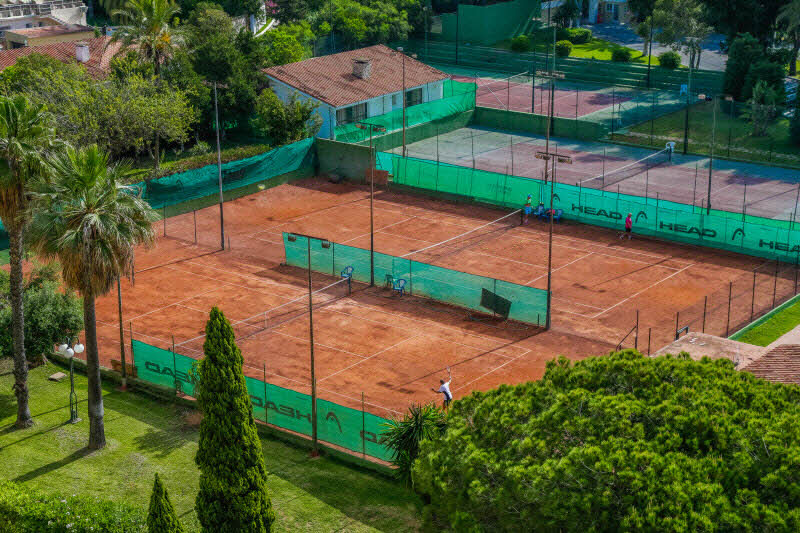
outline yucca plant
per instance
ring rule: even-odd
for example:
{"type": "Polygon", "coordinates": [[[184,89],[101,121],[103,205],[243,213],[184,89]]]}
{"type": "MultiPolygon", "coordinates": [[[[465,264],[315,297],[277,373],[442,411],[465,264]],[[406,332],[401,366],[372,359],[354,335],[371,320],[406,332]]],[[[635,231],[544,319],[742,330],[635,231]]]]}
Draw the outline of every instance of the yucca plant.
{"type": "Polygon", "coordinates": [[[446,427],[446,417],[445,412],[433,404],[419,405],[411,405],[402,419],[393,419],[384,424],[385,430],[382,435],[385,439],[384,443],[393,450],[394,454],[392,462],[397,468],[396,474],[405,483],[410,484],[412,467],[419,453],[420,441],[437,437],[443,433],[446,427]]]}

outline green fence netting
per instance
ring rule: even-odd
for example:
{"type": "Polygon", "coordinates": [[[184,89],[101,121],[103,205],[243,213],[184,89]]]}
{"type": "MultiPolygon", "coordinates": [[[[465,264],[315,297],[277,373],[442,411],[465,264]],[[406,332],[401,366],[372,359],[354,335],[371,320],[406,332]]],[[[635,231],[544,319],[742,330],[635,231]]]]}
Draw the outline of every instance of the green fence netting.
{"type": "MultiPolygon", "coordinates": [[[[563,210],[563,217],[595,225],[621,229],[628,213],[633,214],[635,232],[669,240],[729,250],[745,254],[796,263],[800,257],[800,225],[791,221],[777,220],[716,210],[709,212],[696,206],[564,184],[554,184],[553,208],[563,210]]],[[[385,168],[390,162],[394,183],[412,187],[458,195],[482,202],[507,207],[520,207],[529,193],[548,206],[551,186],[535,179],[523,178],[430,161],[383,153],[378,159],[378,164],[385,168]]]]}
{"type": "MultiPolygon", "coordinates": [[[[425,297],[484,313],[498,310],[494,307],[506,301],[510,307],[504,307],[502,314],[513,320],[539,325],[545,324],[547,313],[547,292],[540,289],[467,273],[380,253],[374,253],[375,268],[374,277],[377,285],[400,279],[406,280],[405,291],[410,294],[425,297]]],[[[366,283],[370,283],[370,254],[369,250],[329,242],[327,248],[322,246],[322,241],[311,238],[311,269],[338,277],[348,266],[353,267],[353,279],[366,283]]],[[[290,241],[288,232],[283,237],[287,264],[305,268],[308,263],[308,242],[305,237],[293,236],[294,241],[290,241]]]]}
{"type": "MultiPolygon", "coordinates": [[[[313,153],[314,139],[308,138],[255,156],[222,164],[223,191],[239,188],[299,169],[313,153]]],[[[136,187],[141,190],[146,200],[156,209],[219,193],[219,186],[217,164],[138,183],[136,187]]]]}
{"type": "MultiPolygon", "coordinates": [[[[443,83],[443,98],[408,107],[405,111],[407,127],[430,122],[471,110],[475,108],[475,101],[476,85],[472,83],[465,83],[446,79],[443,83]]],[[[351,143],[356,143],[369,139],[369,129],[359,129],[355,123],[335,127],[335,140],[351,143]]],[[[403,128],[403,112],[401,108],[381,115],[368,118],[371,124],[383,126],[389,133],[403,128]]]]}
{"type": "MultiPolygon", "coordinates": [[[[387,419],[363,411],[342,406],[326,400],[318,399],[317,404],[318,436],[319,440],[383,460],[392,460],[392,451],[383,442],[382,436],[387,419]]],[[[246,376],[246,384],[253,408],[254,418],[269,424],[305,435],[312,434],[311,396],[271,384],[261,380],[246,376]]],[[[194,383],[190,370],[196,360],[190,357],[159,348],[137,340],[132,340],[133,359],[138,378],[151,383],[177,390],[191,396],[194,392],[194,383]]]]}

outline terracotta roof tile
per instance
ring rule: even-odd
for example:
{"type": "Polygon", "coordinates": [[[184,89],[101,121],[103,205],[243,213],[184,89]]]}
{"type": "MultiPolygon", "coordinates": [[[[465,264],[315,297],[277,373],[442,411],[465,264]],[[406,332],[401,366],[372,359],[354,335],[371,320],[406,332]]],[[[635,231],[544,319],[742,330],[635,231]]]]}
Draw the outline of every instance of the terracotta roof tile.
{"type": "MultiPolygon", "coordinates": [[[[24,47],[15,49],[0,51],[0,71],[15,64],[19,58],[36,53],[49,56],[66,63],[76,62],[76,41],[69,41],[36,46],[24,47]]],[[[89,45],[90,59],[84,65],[91,76],[101,78],[108,74],[111,59],[120,47],[120,43],[112,43],[107,47],[111,37],[98,37],[84,40],[89,45]]]]}
{"type": "Polygon", "coordinates": [[[778,346],[746,366],[742,370],[752,373],[754,376],[774,382],[789,384],[800,384],[800,345],[786,344],[778,346]]]}
{"type": "MultiPolygon", "coordinates": [[[[383,45],[376,45],[361,49],[308,59],[303,61],[265,69],[266,74],[334,107],[345,106],[403,90],[403,59],[401,54],[383,45]],[[353,75],[353,60],[359,58],[371,59],[371,73],[368,79],[362,79],[353,75]]],[[[445,73],[407,56],[405,56],[405,87],[411,88],[446,79],[450,77],[445,73]]]]}
{"type": "Polygon", "coordinates": [[[94,31],[93,27],[74,24],[66,24],[64,25],[60,25],[46,26],[34,28],[12,29],[6,32],[30,38],[51,37],[73,33],[93,32],[94,31]]]}

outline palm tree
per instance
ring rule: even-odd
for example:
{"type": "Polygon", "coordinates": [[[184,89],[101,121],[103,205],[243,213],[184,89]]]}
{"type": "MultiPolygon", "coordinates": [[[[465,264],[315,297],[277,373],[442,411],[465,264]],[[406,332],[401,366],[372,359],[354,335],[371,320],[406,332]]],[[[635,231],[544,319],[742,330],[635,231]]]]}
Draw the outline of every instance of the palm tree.
{"type": "Polygon", "coordinates": [[[18,407],[16,427],[21,428],[32,426],[33,422],[29,406],[27,381],[28,367],[24,344],[23,275],[22,269],[24,233],[27,222],[27,210],[29,186],[43,168],[43,151],[54,142],[55,134],[49,123],[49,117],[44,106],[31,105],[25,97],[19,95],[12,98],[0,97],[0,217],[9,236],[10,274],[10,292],[12,312],[12,333],[14,348],[14,389],[18,407]]]}
{"type": "MultiPolygon", "coordinates": [[[[182,32],[170,26],[173,20],[180,12],[180,7],[168,0],[128,0],[125,5],[125,9],[112,11],[111,15],[119,18],[125,23],[115,31],[109,44],[117,42],[122,44],[118,53],[124,53],[134,46],[142,59],[153,63],[156,78],[160,79],[162,67],[172,54],[174,48],[182,43],[182,32]]],[[[155,168],[158,169],[160,164],[159,134],[155,134],[155,168]]]]}
{"type": "Polygon", "coordinates": [[[790,58],[789,71],[789,75],[794,76],[797,72],[798,51],[800,51],[800,0],[795,0],[790,3],[783,6],[777,18],[777,22],[783,26],[788,39],[792,45],[792,53],[790,58]]]}
{"type": "Polygon", "coordinates": [[[89,449],[99,449],[105,445],[102,392],[96,327],[95,298],[108,292],[119,276],[129,274],[134,247],[140,244],[151,245],[156,236],[152,224],[158,217],[149,205],[135,193],[135,188],[121,184],[134,173],[127,164],[110,164],[108,156],[95,145],[80,149],[70,147],[50,160],[50,179],[39,186],[33,193],[34,210],[30,225],[30,239],[35,250],[47,259],[56,259],[61,266],[65,284],[81,293],[83,299],[88,387],[88,411],[90,426],[89,449]]]}

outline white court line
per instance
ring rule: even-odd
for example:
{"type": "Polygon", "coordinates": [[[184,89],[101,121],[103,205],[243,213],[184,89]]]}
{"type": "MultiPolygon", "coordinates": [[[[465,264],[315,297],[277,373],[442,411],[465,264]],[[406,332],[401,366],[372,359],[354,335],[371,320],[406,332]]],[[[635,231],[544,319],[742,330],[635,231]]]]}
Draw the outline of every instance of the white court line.
{"type": "Polygon", "coordinates": [[[565,298],[557,297],[553,296],[551,300],[557,300],[567,302],[571,304],[586,307],[592,308],[598,310],[604,310],[605,308],[594,306],[587,304],[573,301],[565,298]]]}
{"type": "MultiPolygon", "coordinates": [[[[363,359],[367,358],[368,356],[355,353],[344,349],[338,348],[319,342],[315,338],[314,345],[316,346],[320,346],[336,351],[342,352],[363,359]]],[[[299,337],[273,329],[269,333],[274,333],[297,340],[301,341],[307,344],[310,344],[310,340],[306,338],[299,337]]]]}
{"type": "Polygon", "coordinates": [[[175,305],[179,305],[183,302],[190,300],[196,297],[204,295],[219,289],[219,287],[215,287],[215,288],[195,294],[187,298],[182,299],[159,308],[154,309],[150,311],[131,318],[125,319],[130,322],[138,319],[163,310],[175,305]]]}
{"type": "MultiPolygon", "coordinates": [[[[371,322],[381,325],[385,327],[399,329],[405,332],[405,328],[395,325],[362,317],[336,309],[326,309],[332,312],[343,314],[352,317],[357,320],[371,322]]],[[[425,333],[420,333],[415,336],[430,336],[435,338],[440,341],[446,342],[467,348],[479,351],[486,351],[486,349],[482,347],[480,348],[449,339],[443,338],[435,334],[425,333]]],[[[506,357],[512,357],[500,353],[499,355],[506,357]]]]}
{"type": "MultiPolygon", "coordinates": [[[[413,216],[405,219],[401,221],[396,222],[375,230],[375,233],[379,233],[390,227],[407,222],[414,219],[419,217],[413,216]]],[[[342,241],[337,244],[345,244],[369,235],[371,233],[363,233],[353,238],[346,240],[342,241]]]]}
{"type": "MultiPolygon", "coordinates": [[[[594,252],[590,252],[585,255],[581,256],[570,262],[566,264],[561,267],[551,270],[551,273],[558,271],[580,260],[590,256],[594,254],[594,252]]],[[[542,278],[547,276],[547,274],[543,274],[524,284],[528,286],[542,278]]]]}
{"type": "Polygon", "coordinates": [[[453,390],[460,390],[481,379],[511,363],[523,357],[532,351],[529,348],[527,351],[496,367],[491,370],[460,386],[453,390]]]}
{"type": "Polygon", "coordinates": [[[319,380],[321,382],[329,378],[339,374],[361,364],[362,363],[371,359],[401,344],[414,339],[419,335],[416,335],[403,339],[400,341],[379,351],[374,354],[348,366],[342,369],[319,380]]]}
{"type": "MultiPolygon", "coordinates": [[[[413,318],[401,317],[405,320],[409,320],[413,322],[430,324],[430,325],[442,328],[442,329],[473,337],[479,338],[486,341],[495,343],[499,340],[471,332],[449,327],[433,321],[421,318],[413,318]]],[[[373,311],[391,315],[392,316],[399,316],[388,311],[366,305],[360,304],[354,301],[348,302],[352,305],[373,311]]],[[[356,317],[362,320],[371,320],[358,317],[356,317]]],[[[396,327],[400,328],[400,326],[394,325],[390,327],[396,327]]]]}
{"type": "MultiPolygon", "coordinates": [[[[178,271],[178,272],[191,274],[200,277],[212,280],[225,285],[258,293],[259,294],[264,294],[268,290],[268,286],[263,289],[257,289],[237,284],[202,274],[197,273],[190,270],[182,269],[172,265],[167,265],[167,268],[178,271]]],[[[298,296],[294,298],[290,298],[285,296],[276,296],[279,298],[291,301],[305,293],[306,291],[299,289],[297,292],[298,296]]],[[[267,284],[272,286],[277,285],[294,289],[294,286],[274,282],[270,280],[267,284]]],[[[264,281],[269,280],[266,277],[264,281]]],[[[205,265],[197,265],[201,267],[205,265]]]]}
{"type": "MultiPolygon", "coordinates": [[[[566,313],[586,318],[591,319],[595,317],[595,315],[589,315],[572,311],[571,311],[564,309],[555,309],[554,307],[554,311],[566,313]]],[[[579,304],[577,305],[581,305],[583,304],[579,304]]]]}
{"type": "Polygon", "coordinates": [[[692,264],[685,267],[678,271],[673,273],[666,277],[654,283],[629,297],[626,298],[617,303],[592,317],[593,318],[597,318],[606,313],[612,309],[637,296],[642,293],[647,291],[659,284],[679,274],[694,265],[692,264]]]}

